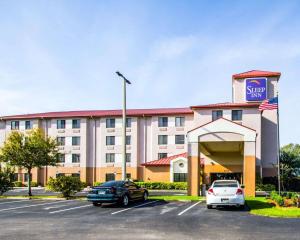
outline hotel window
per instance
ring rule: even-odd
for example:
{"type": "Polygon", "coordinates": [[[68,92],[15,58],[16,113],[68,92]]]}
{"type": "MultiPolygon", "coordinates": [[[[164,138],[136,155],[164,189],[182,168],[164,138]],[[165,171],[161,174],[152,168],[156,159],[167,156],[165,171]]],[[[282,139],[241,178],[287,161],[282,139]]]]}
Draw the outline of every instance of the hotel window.
{"type": "Polygon", "coordinates": [[[80,154],[72,154],[72,163],[80,163],[80,154]]]}
{"type": "Polygon", "coordinates": [[[72,137],[72,146],[79,146],[80,144],[80,137],[72,137]]]}
{"type": "MultiPolygon", "coordinates": [[[[28,180],[28,175],[29,177],[28,173],[24,173],[24,182],[27,182],[28,180]]],[[[30,178],[32,181],[32,174],[30,174],[30,178]]]]}
{"type": "Polygon", "coordinates": [[[158,159],[166,158],[167,157],[167,153],[158,153],[158,159]]]}
{"type": "Polygon", "coordinates": [[[25,120],[25,129],[27,130],[32,129],[32,125],[31,121],[27,120],[26,122],[25,120]]]}
{"type": "Polygon", "coordinates": [[[185,124],[185,117],[175,117],[175,126],[178,127],[183,127],[185,124]]]}
{"type": "Polygon", "coordinates": [[[58,159],[60,164],[61,163],[65,163],[65,154],[59,154],[58,159]]]}
{"type": "Polygon", "coordinates": [[[159,117],[158,120],[158,127],[168,127],[168,117],[159,117]]]}
{"type": "Polygon", "coordinates": [[[175,144],[184,144],[185,142],[185,135],[175,135],[175,144]]]}
{"type": "Polygon", "coordinates": [[[106,145],[115,145],[115,136],[106,136],[106,145]]]}
{"type": "Polygon", "coordinates": [[[130,136],[126,136],[126,145],[131,145],[131,136],[129,135],[130,136]]]}
{"type": "Polygon", "coordinates": [[[115,154],[113,153],[106,153],[106,163],[114,163],[115,161],[115,154]]]}
{"type": "Polygon", "coordinates": [[[242,110],[232,110],[232,121],[241,121],[242,119],[242,110]]]}
{"type": "Polygon", "coordinates": [[[72,173],[71,176],[74,177],[80,178],[80,173],[72,173]]]}
{"type": "Polygon", "coordinates": [[[19,121],[11,121],[11,130],[19,130],[19,121]]]}
{"type": "Polygon", "coordinates": [[[126,118],[126,128],[131,128],[132,119],[130,118],[126,118]]]}
{"type": "Polygon", "coordinates": [[[75,129],[79,129],[80,127],[80,119],[73,119],[72,122],[72,128],[75,129]]]}
{"type": "Polygon", "coordinates": [[[168,136],[166,135],[158,135],[158,144],[161,145],[167,145],[168,143],[168,136]]]}
{"type": "Polygon", "coordinates": [[[113,118],[109,118],[111,119],[106,119],[106,128],[115,128],[115,119],[113,118]]]}
{"type": "Polygon", "coordinates": [[[57,137],[57,142],[58,146],[64,146],[65,144],[65,137],[57,137]]]}
{"type": "Polygon", "coordinates": [[[56,178],[61,177],[66,175],[63,173],[57,173],[56,176],[56,178]]]}
{"type": "Polygon", "coordinates": [[[115,174],[113,173],[106,173],[105,178],[106,181],[114,181],[115,179],[115,174]]]}
{"type": "Polygon", "coordinates": [[[131,153],[126,153],[126,162],[131,162],[131,153]]]}
{"type": "Polygon", "coordinates": [[[57,129],[65,129],[66,125],[66,121],[64,120],[57,120],[57,129]]]}
{"type": "Polygon", "coordinates": [[[13,181],[18,181],[18,178],[19,174],[18,173],[14,173],[13,176],[13,181]]]}
{"type": "Polygon", "coordinates": [[[223,110],[213,110],[212,113],[212,120],[214,121],[218,119],[223,117],[223,110]]]}
{"type": "Polygon", "coordinates": [[[176,182],[186,182],[187,180],[187,173],[174,173],[173,177],[173,181],[176,182]]]}

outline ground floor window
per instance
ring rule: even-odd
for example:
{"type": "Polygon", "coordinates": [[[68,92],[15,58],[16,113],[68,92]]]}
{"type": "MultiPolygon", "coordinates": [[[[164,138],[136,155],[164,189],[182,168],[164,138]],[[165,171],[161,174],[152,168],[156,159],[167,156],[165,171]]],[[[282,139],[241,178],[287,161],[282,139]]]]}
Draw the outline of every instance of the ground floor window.
{"type": "Polygon", "coordinates": [[[127,173],[126,175],[126,179],[131,179],[131,173],[127,173]]]}
{"type": "Polygon", "coordinates": [[[76,177],[80,178],[80,173],[72,173],[71,177],[72,175],[72,177],[76,177]]]}
{"type": "Polygon", "coordinates": [[[13,181],[18,181],[18,176],[19,174],[18,173],[14,173],[13,176],[13,181]]]}
{"type": "Polygon", "coordinates": [[[187,180],[187,173],[174,173],[173,181],[176,182],[186,182],[187,180]]]}
{"type": "Polygon", "coordinates": [[[65,174],[63,173],[57,173],[56,176],[56,178],[63,176],[65,176],[65,174]]]}
{"type": "MultiPolygon", "coordinates": [[[[28,173],[24,173],[24,182],[27,182],[28,180],[28,175],[29,177],[28,173]]],[[[32,179],[32,174],[30,174],[31,179],[30,177],[31,181],[32,179]]]]}
{"type": "Polygon", "coordinates": [[[105,178],[107,182],[108,181],[114,181],[115,179],[115,174],[113,173],[107,173],[105,178]]]}

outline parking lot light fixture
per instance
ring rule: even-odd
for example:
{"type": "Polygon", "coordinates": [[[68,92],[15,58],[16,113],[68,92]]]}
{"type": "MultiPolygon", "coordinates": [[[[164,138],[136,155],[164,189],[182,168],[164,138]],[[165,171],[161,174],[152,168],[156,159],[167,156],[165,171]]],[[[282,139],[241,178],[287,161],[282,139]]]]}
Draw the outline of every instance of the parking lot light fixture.
{"type": "Polygon", "coordinates": [[[123,109],[122,114],[123,118],[122,131],[123,135],[122,133],[122,180],[126,181],[126,84],[131,84],[131,82],[127,79],[118,71],[117,70],[116,74],[123,79],[123,109]]]}

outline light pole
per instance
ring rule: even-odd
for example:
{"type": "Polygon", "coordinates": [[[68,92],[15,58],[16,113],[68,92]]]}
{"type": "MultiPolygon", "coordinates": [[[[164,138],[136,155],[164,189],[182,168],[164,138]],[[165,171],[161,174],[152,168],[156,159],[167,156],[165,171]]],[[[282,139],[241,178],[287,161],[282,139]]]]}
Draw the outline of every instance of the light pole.
{"type": "Polygon", "coordinates": [[[116,74],[123,79],[123,112],[122,117],[123,115],[122,136],[122,180],[126,181],[126,83],[130,84],[132,83],[121,74],[121,73],[117,71],[116,74]]]}

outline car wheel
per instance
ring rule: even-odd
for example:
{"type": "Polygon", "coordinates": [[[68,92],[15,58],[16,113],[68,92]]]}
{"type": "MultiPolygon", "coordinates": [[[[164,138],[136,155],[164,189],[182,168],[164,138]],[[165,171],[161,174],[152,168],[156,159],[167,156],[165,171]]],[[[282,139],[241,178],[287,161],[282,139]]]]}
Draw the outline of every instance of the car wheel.
{"type": "Polygon", "coordinates": [[[93,202],[93,206],[101,206],[101,203],[97,202],[93,202]]]}
{"type": "Polygon", "coordinates": [[[207,205],[207,209],[212,209],[212,205],[207,205]]]}
{"type": "Polygon", "coordinates": [[[122,198],[122,206],[124,206],[124,207],[128,206],[129,202],[129,200],[128,195],[124,195],[122,198]]]}
{"type": "Polygon", "coordinates": [[[143,201],[147,201],[148,199],[148,192],[144,192],[143,197],[143,201]]]}

